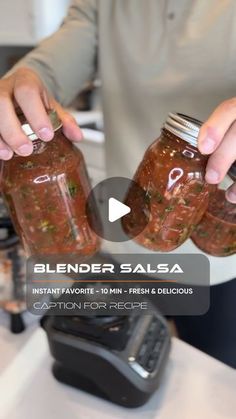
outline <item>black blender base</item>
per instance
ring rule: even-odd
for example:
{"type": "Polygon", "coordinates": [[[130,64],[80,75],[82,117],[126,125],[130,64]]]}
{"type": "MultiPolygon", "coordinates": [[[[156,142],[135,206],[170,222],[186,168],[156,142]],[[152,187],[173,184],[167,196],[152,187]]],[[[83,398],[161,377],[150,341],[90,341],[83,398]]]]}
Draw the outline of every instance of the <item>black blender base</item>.
{"type": "Polygon", "coordinates": [[[53,363],[52,370],[53,374],[55,378],[59,381],[63,383],[77,388],[81,390],[89,393],[98,397],[108,400],[108,398],[105,393],[104,394],[93,381],[88,379],[89,378],[85,377],[63,367],[63,365],[56,361],[53,363]]]}
{"type": "Polygon", "coordinates": [[[52,372],[57,381],[67,385],[72,386],[78,389],[86,392],[95,396],[116,404],[120,405],[127,408],[136,408],[142,406],[147,400],[147,398],[143,399],[144,398],[136,399],[135,403],[127,398],[126,400],[113,400],[98,387],[94,381],[90,380],[86,377],[63,367],[64,366],[55,360],[52,367],[52,372]]]}

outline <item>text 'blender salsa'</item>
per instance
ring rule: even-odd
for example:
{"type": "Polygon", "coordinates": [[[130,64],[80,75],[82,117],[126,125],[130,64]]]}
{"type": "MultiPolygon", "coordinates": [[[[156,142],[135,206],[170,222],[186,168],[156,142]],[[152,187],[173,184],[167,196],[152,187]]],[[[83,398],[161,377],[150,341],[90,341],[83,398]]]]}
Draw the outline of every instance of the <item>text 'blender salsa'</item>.
{"type": "Polygon", "coordinates": [[[87,222],[86,211],[86,200],[90,191],[90,187],[83,157],[80,151],[75,149],[71,143],[63,136],[62,131],[58,129],[52,142],[46,143],[39,141],[34,142],[35,153],[28,157],[15,156],[12,160],[4,163],[2,177],[2,190],[10,211],[16,230],[20,237],[28,254],[38,254],[77,253],[85,255],[91,255],[99,249],[99,239],[90,228],[87,222]]]}

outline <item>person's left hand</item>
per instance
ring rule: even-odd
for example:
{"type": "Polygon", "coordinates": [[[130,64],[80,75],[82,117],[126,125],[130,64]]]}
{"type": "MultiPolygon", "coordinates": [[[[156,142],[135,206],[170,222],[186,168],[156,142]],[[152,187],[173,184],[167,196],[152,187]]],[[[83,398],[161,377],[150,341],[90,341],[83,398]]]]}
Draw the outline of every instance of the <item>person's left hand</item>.
{"type": "MultiPolygon", "coordinates": [[[[236,97],[231,99],[230,99],[223,102],[218,106],[202,126],[199,133],[198,144],[199,151],[203,154],[210,155],[207,165],[205,178],[208,183],[213,184],[217,184],[222,181],[229,169],[236,159],[236,97]]],[[[226,193],[227,200],[233,203],[236,203],[236,182],[230,186],[226,193]]]]}

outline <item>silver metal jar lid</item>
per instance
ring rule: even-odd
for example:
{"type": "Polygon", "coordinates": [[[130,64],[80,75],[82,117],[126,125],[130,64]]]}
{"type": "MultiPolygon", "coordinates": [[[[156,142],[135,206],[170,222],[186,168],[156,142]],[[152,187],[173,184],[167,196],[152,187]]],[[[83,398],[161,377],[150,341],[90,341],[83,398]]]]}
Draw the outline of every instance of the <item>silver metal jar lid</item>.
{"type": "MultiPolygon", "coordinates": [[[[54,132],[61,128],[62,127],[62,123],[56,111],[54,110],[49,110],[48,113],[49,118],[51,122],[54,132]]],[[[24,132],[28,137],[31,140],[35,140],[39,139],[39,138],[33,130],[30,125],[30,124],[24,121],[22,121],[22,115],[20,115],[21,125],[24,132]]]]}
{"type": "Polygon", "coordinates": [[[172,133],[190,144],[195,147],[197,147],[198,136],[202,122],[196,119],[180,113],[168,113],[168,118],[164,124],[164,128],[172,133]]]}

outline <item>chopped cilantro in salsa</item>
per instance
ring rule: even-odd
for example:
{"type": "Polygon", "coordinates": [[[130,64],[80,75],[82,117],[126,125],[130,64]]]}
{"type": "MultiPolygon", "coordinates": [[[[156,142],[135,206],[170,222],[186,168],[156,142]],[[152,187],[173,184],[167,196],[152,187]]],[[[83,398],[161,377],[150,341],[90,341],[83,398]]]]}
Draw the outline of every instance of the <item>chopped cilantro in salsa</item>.
{"type": "Polygon", "coordinates": [[[71,180],[69,180],[67,186],[68,184],[68,188],[70,196],[73,198],[77,195],[79,188],[78,184],[75,182],[71,180]]]}

